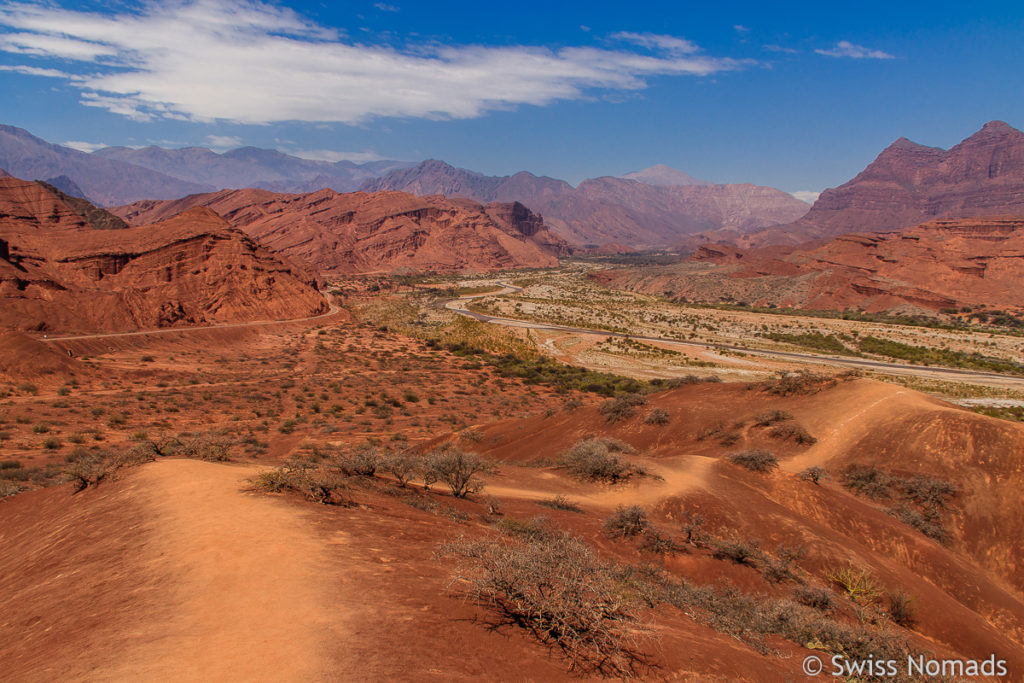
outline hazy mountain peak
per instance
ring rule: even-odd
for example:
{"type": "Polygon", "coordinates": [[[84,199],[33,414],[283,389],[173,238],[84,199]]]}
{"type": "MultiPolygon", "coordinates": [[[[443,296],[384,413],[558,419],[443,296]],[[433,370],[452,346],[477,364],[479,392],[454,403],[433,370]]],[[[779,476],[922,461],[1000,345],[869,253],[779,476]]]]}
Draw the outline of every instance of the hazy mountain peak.
{"type": "Polygon", "coordinates": [[[663,164],[658,164],[651,167],[638,171],[625,174],[619,177],[626,179],[635,180],[649,185],[662,186],[679,186],[708,185],[713,184],[706,181],[700,180],[681,170],[673,168],[663,164]]]}

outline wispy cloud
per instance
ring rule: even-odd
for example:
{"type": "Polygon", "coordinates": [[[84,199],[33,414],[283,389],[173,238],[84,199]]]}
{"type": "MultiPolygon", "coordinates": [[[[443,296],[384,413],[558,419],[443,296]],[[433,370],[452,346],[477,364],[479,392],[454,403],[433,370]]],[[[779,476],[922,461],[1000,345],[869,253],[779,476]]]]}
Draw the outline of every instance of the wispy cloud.
{"type": "Polygon", "coordinates": [[[788,54],[797,54],[799,51],[796,49],[775,44],[768,44],[763,46],[764,51],[773,52],[788,54]]]}
{"type": "Polygon", "coordinates": [[[309,150],[289,151],[281,150],[291,155],[310,160],[319,161],[326,161],[334,163],[341,161],[350,161],[356,163],[362,163],[384,159],[385,158],[373,151],[353,152],[342,152],[330,150],[309,150]]]}
{"type": "Polygon", "coordinates": [[[109,145],[102,143],[93,143],[81,141],[67,141],[61,144],[66,147],[69,147],[76,150],[88,153],[94,152],[94,151],[108,147],[109,145]]]}
{"type": "Polygon", "coordinates": [[[815,52],[822,55],[838,58],[871,59],[893,59],[894,55],[889,54],[883,51],[869,48],[854,44],[848,41],[839,41],[833,48],[827,49],[816,49],[815,52]]]}
{"type": "Polygon", "coordinates": [[[671,54],[693,54],[699,52],[700,48],[694,43],[683,38],[669,35],[648,33],[619,32],[611,35],[612,39],[628,42],[648,48],[661,50],[671,54]]]}
{"type": "Polygon", "coordinates": [[[288,9],[249,0],[184,0],[145,4],[138,11],[112,14],[66,10],[49,4],[5,3],[0,0],[0,25],[11,30],[0,38],[0,50],[30,58],[55,58],[75,67],[67,81],[82,92],[82,103],[138,120],[168,118],[195,121],[223,120],[251,124],[296,121],[354,124],[376,117],[469,118],[525,104],[542,105],[615,91],[641,90],[647,86],[645,79],[654,76],[703,76],[746,67],[746,62],[700,54],[696,44],[679,37],[642,33],[619,33],[614,38],[635,46],[627,50],[584,47],[414,45],[403,51],[390,46],[354,43],[288,9]]]}
{"type": "Polygon", "coordinates": [[[35,67],[24,65],[0,65],[0,71],[19,73],[25,75],[46,77],[59,78],[72,78],[72,75],[60,70],[35,67]]]}
{"type": "Polygon", "coordinates": [[[373,5],[376,9],[387,12],[396,12],[400,11],[400,8],[394,5],[389,4],[382,2],[378,2],[373,5]]]}
{"type": "Polygon", "coordinates": [[[237,148],[242,145],[242,141],[240,137],[234,136],[227,136],[211,134],[206,136],[205,141],[206,146],[216,151],[225,151],[237,148]]]}
{"type": "Polygon", "coordinates": [[[820,191],[814,191],[804,190],[802,191],[796,191],[791,193],[792,196],[799,200],[812,205],[817,200],[821,193],[820,191]]]}
{"type": "Polygon", "coordinates": [[[732,27],[736,32],[742,34],[750,32],[750,28],[743,25],[737,24],[732,27]]]}

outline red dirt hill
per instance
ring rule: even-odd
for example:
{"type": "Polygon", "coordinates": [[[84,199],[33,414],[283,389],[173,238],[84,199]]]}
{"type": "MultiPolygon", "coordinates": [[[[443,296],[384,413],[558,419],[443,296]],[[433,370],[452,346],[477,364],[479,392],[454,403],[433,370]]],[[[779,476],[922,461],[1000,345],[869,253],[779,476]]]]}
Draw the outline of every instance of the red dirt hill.
{"type": "Polygon", "coordinates": [[[469,200],[449,199],[439,196],[416,197],[402,192],[353,193],[342,194],[326,189],[309,194],[284,194],[250,189],[189,196],[180,200],[167,202],[143,201],[113,211],[134,224],[161,220],[195,206],[209,207],[268,247],[327,272],[344,273],[404,270],[427,271],[492,270],[512,268],[556,266],[559,256],[569,254],[566,244],[549,232],[540,217],[519,204],[492,203],[485,206],[469,200]]]}
{"type": "Polygon", "coordinates": [[[984,217],[975,219],[939,219],[901,232],[848,234],[826,242],[809,243],[800,247],[773,247],[746,251],[731,246],[705,245],[697,250],[690,262],[661,267],[621,270],[602,275],[612,284],[659,294],[671,292],[673,296],[702,301],[717,301],[724,297],[753,304],[825,310],[861,309],[870,312],[890,311],[908,305],[931,310],[983,304],[1000,308],[1024,308],[1024,293],[1018,284],[1024,279],[1024,217],[984,217]]]}
{"type": "Polygon", "coordinates": [[[262,247],[208,209],[195,209],[164,223],[131,229],[94,229],[94,225],[112,226],[120,220],[77,199],[74,205],[43,185],[5,177],[0,185],[0,327],[25,330],[90,331],[116,331],[195,324],[306,317],[327,311],[327,305],[311,276],[262,247]]]}

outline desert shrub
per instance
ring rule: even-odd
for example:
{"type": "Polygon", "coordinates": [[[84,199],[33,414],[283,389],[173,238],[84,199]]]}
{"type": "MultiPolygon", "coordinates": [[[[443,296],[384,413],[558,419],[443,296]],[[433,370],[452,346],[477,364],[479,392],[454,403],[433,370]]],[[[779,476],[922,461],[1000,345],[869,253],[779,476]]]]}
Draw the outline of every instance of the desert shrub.
{"type": "Polygon", "coordinates": [[[559,465],[567,470],[574,476],[582,480],[601,481],[614,484],[634,476],[646,474],[646,469],[630,463],[615,453],[632,453],[632,448],[621,442],[612,439],[590,438],[578,442],[560,456],[559,465]]]}
{"type": "Polygon", "coordinates": [[[784,424],[775,427],[768,432],[770,437],[782,440],[791,440],[801,445],[813,445],[818,440],[798,424],[784,424]]]}
{"type": "Polygon", "coordinates": [[[537,505],[553,509],[582,513],[582,509],[573,501],[563,495],[557,495],[552,498],[537,501],[537,505]]]}
{"type": "Polygon", "coordinates": [[[909,478],[900,479],[898,484],[905,496],[915,503],[928,509],[942,510],[946,507],[950,499],[958,493],[958,488],[952,483],[933,477],[925,475],[916,475],[909,478]]]}
{"type": "Polygon", "coordinates": [[[803,480],[811,482],[818,485],[822,479],[828,478],[828,472],[826,469],[819,466],[812,466],[799,473],[799,478],[803,480]]]}
{"type": "Polygon", "coordinates": [[[698,547],[706,547],[710,544],[711,536],[704,530],[705,518],[701,515],[697,514],[689,516],[685,522],[681,525],[681,531],[686,535],[685,542],[698,547]]]}
{"type": "Polygon", "coordinates": [[[832,611],[835,607],[835,603],[831,592],[824,588],[808,586],[798,586],[792,591],[793,599],[797,602],[808,607],[824,612],[832,611]]]}
{"type": "Polygon", "coordinates": [[[376,447],[366,444],[346,454],[337,460],[337,465],[343,474],[350,476],[360,476],[371,477],[375,475],[378,469],[383,468],[385,460],[380,454],[376,447]]]}
{"type": "Polygon", "coordinates": [[[403,487],[420,472],[421,466],[420,460],[406,453],[400,452],[384,458],[382,465],[382,469],[394,476],[399,486],[403,487]]]}
{"type": "Polygon", "coordinates": [[[779,546],[773,554],[763,553],[761,557],[764,566],[762,572],[766,579],[774,583],[780,583],[786,581],[801,581],[796,568],[796,563],[806,556],[806,550],[802,547],[793,547],[779,546]]]}
{"type": "Polygon", "coordinates": [[[739,564],[755,566],[763,555],[759,548],[759,544],[757,540],[745,541],[735,538],[731,539],[720,539],[712,542],[713,556],[717,559],[727,559],[739,564]]]}
{"type": "Polygon", "coordinates": [[[656,425],[661,426],[666,424],[670,421],[669,414],[665,409],[658,408],[653,410],[645,417],[644,422],[650,425],[656,425]]]}
{"type": "Polygon", "coordinates": [[[765,391],[770,394],[784,396],[808,394],[816,393],[825,388],[833,386],[837,383],[836,379],[827,375],[815,373],[805,370],[794,372],[779,372],[776,379],[768,381],[765,385],[765,391]]]}
{"type": "Polygon", "coordinates": [[[533,542],[549,541],[555,539],[558,533],[546,517],[535,517],[528,520],[523,520],[512,518],[506,518],[499,521],[496,526],[503,533],[533,542]]]}
{"type": "Polygon", "coordinates": [[[44,449],[49,450],[57,450],[61,448],[63,444],[59,438],[55,437],[50,437],[44,440],[43,445],[44,449]]]}
{"type": "Polygon", "coordinates": [[[478,492],[483,489],[484,483],[477,478],[478,474],[492,472],[495,468],[491,462],[472,452],[464,451],[457,447],[449,444],[433,451],[426,457],[425,468],[429,473],[433,481],[441,481],[448,485],[454,497],[464,498],[470,494],[478,492]]]}
{"type": "Polygon", "coordinates": [[[348,488],[345,476],[339,469],[328,464],[283,467],[262,472],[249,480],[251,487],[255,490],[266,492],[275,492],[293,491],[299,493],[312,502],[331,505],[350,505],[351,500],[346,493],[348,488]]]}
{"type": "Polygon", "coordinates": [[[452,583],[469,586],[471,594],[511,623],[523,627],[540,640],[558,648],[574,670],[618,676],[631,675],[640,656],[636,651],[638,620],[631,602],[622,596],[614,568],[603,562],[582,542],[565,534],[531,543],[509,539],[459,540],[442,545],[438,554],[456,558],[452,583]]]}
{"type": "Polygon", "coordinates": [[[635,412],[637,407],[646,404],[646,398],[639,394],[633,393],[624,395],[605,401],[599,408],[608,423],[614,423],[631,417],[635,412]]]}
{"type": "Polygon", "coordinates": [[[841,480],[842,485],[857,494],[877,500],[888,499],[891,495],[891,489],[893,485],[893,479],[886,473],[872,466],[852,465],[841,473],[841,480]]]}
{"type": "Polygon", "coordinates": [[[793,419],[793,415],[792,414],[782,410],[773,410],[759,415],[754,418],[754,422],[756,426],[771,426],[777,423],[793,419]]]}
{"type": "Polygon", "coordinates": [[[944,544],[949,541],[949,534],[942,524],[942,516],[934,510],[929,513],[923,513],[905,505],[900,505],[889,510],[889,514],[905,524],[909,525],[931,539],[944,544]]]}
{"type": "Polygon", "coordinates": [[[764,450],[748,450],[730,454],[726,456],[727,460],[732,463],[743,467],[749,470],[757,472],[769,472],[779,467],[777,458],[769,452],[764,450]]]}
{"type": "Polygon", "coordinates": [[[639,551],[662,555],[667,555],[680,553],[683,549],[670,535],[662,531],[654,529],[650,529],[642,535],[638,547],[639,551]]]}
{"type": "Polygon", "coordinates": [[[909,628],[913,626],[916,620],[913,606],[914,598],[903,591],[890,592],[886,594],[887,604],[887,612],[892,621],[898,625],[909,628]]]}
{"type": "Polygon", "coordinates": [[[831,570],[825,575],[829,581],[842,588],[850,599],[861,605],[868,605],[874,603],[881,594],[881,588],[875,579],[866,571],[851,565],[831,570]]]}
{"type": "Polygon", "coordinates": [[[645,532],[649,526],[646,510],[639,506],[625,506],[619,505],[611,516],[603,524],[602,529],[609,537],[623,537],[636,536],[645,532]]]}
{"type": "Polygon", "coordinates": [[[233,444],[231,438],[224,434],[210,433],[187,435],[179,435],[174,446],[168,446],[175,454],[183,457],[215,462],[222,462],[231,460],[230,449],[233,444]]]}
{"type": "Polygon", "coordinates": [[[5,479],[0,479],[0,498],[2,498],[16,494],[20,491],[20,485],[16,482],[5,479]]]}
{"type": "Polygon", "coordinates": [[[73,484],[74,494],[92,486],[96,486],[103,481],[111,478],[118,470],[151,461],[155,458],[151,453],[143,452],[133,449],[118,452],[90,451],[77,447],[66,459],[67,463],[63,470],[63,478],[73,484]]]}
{"type": "Polygon", "coordinates": [[[871,466],[851,465],[842,474],[842,484],[856,494],[866,496],[875,500],[895,500],[898,504],[888,510],[889,514],[927,536],[941,543],[948,543],[950,535],[943,522],[943,512],[947,507],[951,498],[958,493],[957,486],[944,480],[925,475],[906,477],[888,473],[871,466]]]}
{"type": "Polygon", "coordinates": [[[20,461],[11,459],[13,460],[8,460],[0,461],[0,472],[6,470],[10,470],[19,469],[23,466],[20,461]]]}

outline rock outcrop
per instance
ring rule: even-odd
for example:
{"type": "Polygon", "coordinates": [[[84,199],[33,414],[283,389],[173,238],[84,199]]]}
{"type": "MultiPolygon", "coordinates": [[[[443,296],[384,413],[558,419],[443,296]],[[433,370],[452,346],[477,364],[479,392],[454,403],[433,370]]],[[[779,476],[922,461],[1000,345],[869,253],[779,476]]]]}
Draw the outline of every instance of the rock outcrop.
{"type": "Polygon", "coordinates": [[[119,331],[172,326],[298,318],[326,312],[327,305],[310,274],[285,261],[207,209],[196,208],[166,222],[135,228],[108,229],[121,220],[91,206],[87,211],[79,199],[72,205],[46,185],[7,177],[0,181],[0,328],[26,330],[72,332],[119,331]]]}
{"type": "Polygon", "coordinates": [[[161,220],[196,206],[208,207],[269,248],[324,272],[341,273],[390,272],[400,269],[442,272],[554,266],[569,250],[565,243],[551,234],[540,217],[517,203],[492,203],[485,206],[467,199],[447,199],[441,196],[418,197],[402,192],[354,193],[342,194],[329,190],[293,195],[251,189],[190,196],[173,202],[140,202],[113,210],[134,225],[161,220]]]}
{"type": "Polygon", "coordinates": [[[901,230],[935,218],[962,218],[995,215],[1024,214],[1024,133],[1001,121],[991,121],[979,131],[948,150],[923,146],[902,137],[887,148],[863,171],[844,185],[824,191],[807,214],[799,220],[749,237],[745,244],[755,246],[773,243],[788,244],[853,232],[901,230]]]}
{"type": "Polygon", "coordinates": [[[902,231],[879,233],[853,233],[796,247],[771,247],[749,250],[720,245],[706,245],[698,249],[689,262],[669,266],[618,270],[607,275],[614,285],[684,299],[700,301],[743,301],[751,304],[822,310],[862,310],[870,313],[986,306],[995,309],[1024,310],[1024,226],[1024,216],[965,219],[939,219],[902,231]]]}

